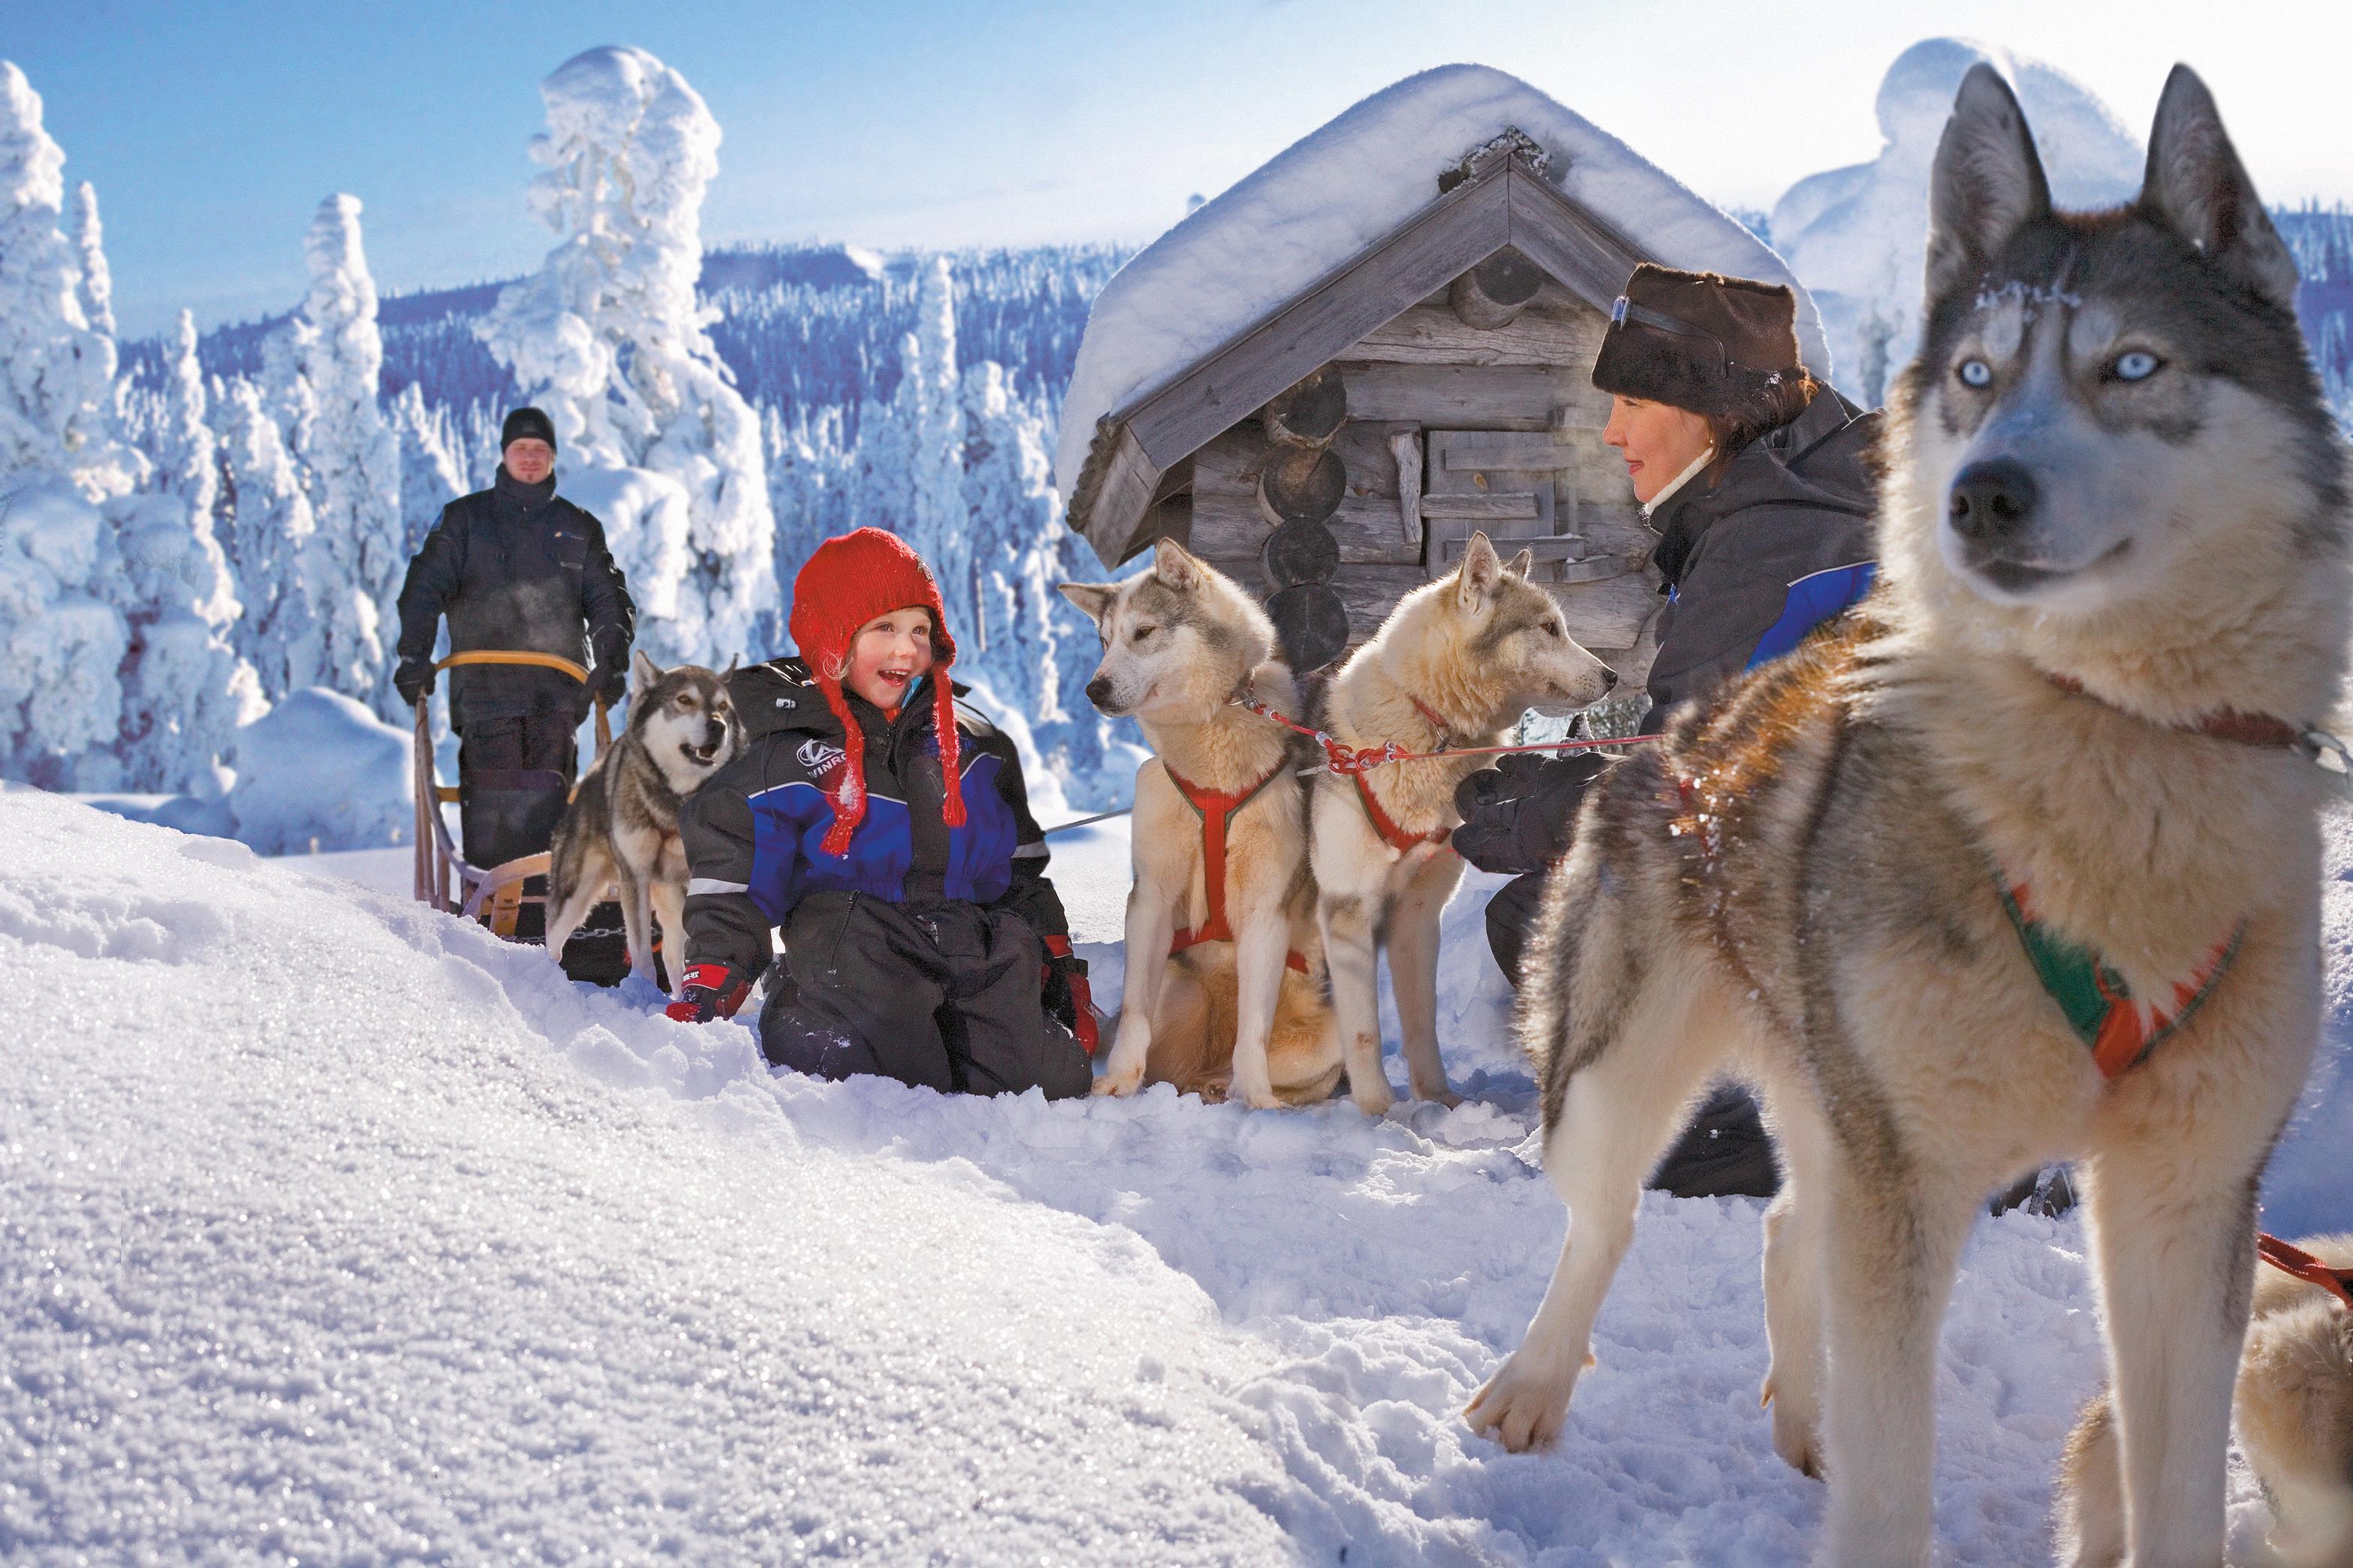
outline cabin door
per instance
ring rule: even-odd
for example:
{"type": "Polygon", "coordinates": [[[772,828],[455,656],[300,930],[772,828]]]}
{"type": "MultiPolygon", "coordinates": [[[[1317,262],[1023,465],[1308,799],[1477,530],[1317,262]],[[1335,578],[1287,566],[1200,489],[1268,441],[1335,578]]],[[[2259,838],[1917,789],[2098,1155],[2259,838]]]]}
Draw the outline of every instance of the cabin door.
{"type": "Polygon", "coordinates": [[[1599,430],[1572,427],[1536,432],[1430,430],[1421,504],[1427,574],[1434,579],[1455,568],[1472,532],[1483,530],[1506,561],[1526,548],[1534,557],[1531,580],[1561,584],[1600,582],[1640,570],[1641,560],[1590,536],[1581,525],[1579,486],[1560,484],[1565,471],[1578,469],[1609,455],[1600,447],[1599,430]]]}

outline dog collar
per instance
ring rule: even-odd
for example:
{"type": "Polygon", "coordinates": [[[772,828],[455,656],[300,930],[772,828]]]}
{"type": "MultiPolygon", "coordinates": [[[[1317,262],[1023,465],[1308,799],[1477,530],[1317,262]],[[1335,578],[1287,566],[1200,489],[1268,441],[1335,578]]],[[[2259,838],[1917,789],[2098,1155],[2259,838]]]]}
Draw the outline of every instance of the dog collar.
{"type": "MultiPolygon", "coordinates": [[[[2293,751],[2321,770],[2340,794],[2353,797],[2353,752],[2342,740],[2311,723],[2300,725],[2275,716],[2223,709],[2187,724],[2171,724],[2151,720],[2143,721],[2184,732],[2196,733],[2249,747],[2293,751]]],[[[2059,690],[2080,696],[2130,717],[2142,718],[2091,692],[2076,678],[2044,670],[2043,678],[2059,690]]]]}
{"type": "Polygon", "coordinates": [[[1449,722],[1440,715],[1417,696],[1408,692],[1409,700],[1419,716],[1432,726],[1437,734],[1434,744],[1438,751],[1451,750],[1452,738],[1449,722]]]}

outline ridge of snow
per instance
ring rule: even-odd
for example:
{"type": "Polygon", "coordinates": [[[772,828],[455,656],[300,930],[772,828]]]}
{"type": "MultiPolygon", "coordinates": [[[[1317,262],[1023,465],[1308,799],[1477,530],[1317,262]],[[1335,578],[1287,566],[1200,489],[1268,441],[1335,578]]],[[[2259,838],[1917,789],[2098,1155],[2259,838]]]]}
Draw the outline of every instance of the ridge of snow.
{"type": "MultiPolygon", "coordinates": [[[[1,1227],[18,1267],[0,1278],[0,1552],[11,1561],[670,1555],[692,1560],[1310,1562],[1363,1564],[1807,1563],[1824,1494],[1775,1458],[1755,1392],[1765,1365],[1755,1202],[1649,1196],[1565,1436],[1551,1452],[1514,1457],[1463,1429],[1458,1409],[1520,1335],[1566,1220],[1534,1165],[1535,1092],[1502,1025],[1509,998],[1478,937],[1486,877],[1449,907],[1440,1026],[1468,1104],[1368,1123],[1345,1104],[1269,1115],[1153,1091],[1122,1102],[946,1098],[871,1079],[835,1085],[767,1072],[744,1024],[672,1025],[645,987],[600,994],[470,925],[220,843],[112,819],[51,795],[0,795],[0,983],[17,1002],[0,1069],[1,1227]]],[[[1938,1504],[1946,1562],[2003,1565],[2047,1555],[2047,1494],[2060,1441],[2101,1363],[2075,1225],[2016,1215],[1978,1227],[1943,1334],[1938,1504]]],[[[2236,1477],[2233,1537],[2251,1542],[2264,1512],[2236,1477]]],[[[1117,949],[1088,947],[1104,1002],[1116,1002],[1117,949]]],[[[2353,928],[2353,885],[2332,885],[2332,931],[2353,928]]]]}
{"type": "Polygon", "coordinates": [[[1073,490],[1099,418],[1172,375],[1386,235],[1438,196],[1437,177],[1473,148],[1514,127],[1551,152],[1550,179],[1642,250],[1677,267],[1789,283],[1798,294],[1798,334],[1807,364],[1829,374],[1829,348],[1807,292],[1776,254],[1739,223],[1599,127],[1519,79],[1490,67],[1457,64],[1428,69],[1373,94],[1283,151],[1182,221],[1130,260],[1095,298],[1067,394],[1054,472],[1066,502],[1073,490]]]}

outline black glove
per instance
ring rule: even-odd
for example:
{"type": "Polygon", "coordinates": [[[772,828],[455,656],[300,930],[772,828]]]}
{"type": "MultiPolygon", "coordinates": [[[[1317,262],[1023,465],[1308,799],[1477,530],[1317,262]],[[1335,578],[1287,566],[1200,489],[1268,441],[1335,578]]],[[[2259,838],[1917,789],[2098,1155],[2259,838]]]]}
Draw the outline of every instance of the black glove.
{"type": "Polygon", "coordinates": [[[396,689],[405,703],[412,708],[431,694],[435,684],[435,673],[430,659],[404,659],[397,665],[394,677],[396,689]]]}
{"type": "Polygon", "coordinates": [[[594,693],[594,700],[602,701],[608,710],[617,709],[627,696],[628,689],[628,671],[625,663],[601,682],[594,693]]]}
{"type": "Polygon", "coordinates": [[[1608,763],[1594,752],[1582,752],[1548,761],[1529,753],[1514,756],[1497,768],[1472,774],[1458,786],[1455,805],[1465,819],[1451,836],[1450,845],[1470,863],[1482,870],[1518,874],[1546,869],[1569,847],[1577,810],[1585,789],[1608,763]]]}

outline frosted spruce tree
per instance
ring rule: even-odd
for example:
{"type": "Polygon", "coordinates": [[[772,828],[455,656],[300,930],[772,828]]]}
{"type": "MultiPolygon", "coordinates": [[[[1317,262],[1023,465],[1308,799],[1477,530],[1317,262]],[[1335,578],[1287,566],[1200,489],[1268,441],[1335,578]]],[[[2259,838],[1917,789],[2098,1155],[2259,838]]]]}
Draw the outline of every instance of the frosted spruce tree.
{"type": "Polygon", "coordinates": [[[406,553],[412,556],[449,501],[472,490],[460,458],[459,435],[448,408],[427,405],[420,387],[413,382],[393,399],[386,416],[398,443],[400,460],[398,492],[400,496],[406,553]]]}
{"type": "Polygon", "coordinates": [[[116,439],[111,416],[116,350],[111,337],[91,328],[81,302],[79,268],[62,232],[64,153],[43,128],[41,100],[15,63],[0,60],[0,774],[57,787],[103,788],[120,782],[120,766],[112,752],[122,706],[119,668],[129,639],[121,616],[109,600],[115,562],[111,527],[99,507],[129,493],[141,473],[137,457],[116,439]]]}
{"type": "Polygon", "coordinates": [[[231,644],[241,614],[231,572],[214,529],[221,495],[216,444],[206,417],[206,392],[191,315],[181,311],[153,428],[155,464],[146,492],[111,502],[121,566],[115,591],[128,626],[129,646],[122,666],[123,707],[117,746],[129,788],[218,796],[229,783],[217,760],[232,747],[237,728],[267,710],[256,673],[231,644]]]}
{"type": "Polygon", "coordinates": [[[390,647],[396,635],[394,605],[408,557],[399,492],[400,448],[377,404],[383,358],[376,292],[364,256],[358,199],[340,193],[322,201],[304,243],[311,287],[301,307],[265,342],[265,372],[310,498],[315,527],[304,572],[312,587],[322,645],[318,666],[321,682],[369,704],[395,721],[405,712],[389,681],[390,647]]]}
{"type": "Polygon", "coordinates": [[[496,360],[510,369],[525,400],[545,408],[558,429],[563,490],[598,514],[642,612],[641,636],[657,652],[717,661],[754,651],[757,621],[776,602],[773,520],[759,422],[719,357],[706,329],[714,317],[694,292],[702,261],[700,210],[716,163],[721,128],[682,75],[642,49],[606,47],[577,55],[542,82],[548,130],[533,141],[533,210],[563,237],[535,274],[507,289],[479,331],[496,360]],[[683,555],[670,534],[672,506],[665,490],[683,496],[686,530],[683,555]],[[643,469],[652,484],[620,472],[643,469]]]}
{"type": "Polygon", "coordinates": [[[223,539],[243,610],[235,628],[234,646],[257,672],[264,694],[272,703],[300,687],[322,683],[324,644],[309,571],[323,556],[314,548],[316,528],[310,500],[276,422],[264,406],[258,386],[244,377],[224,382],[213,410],[230,524],[223,539]]]}
{"type": "Polygon", "coordinates": [[[111,307],[111,272],[103,254],[102,230],[94,187],[86,180],[75,186],[71,236],[80,274],[77,293],[90,327],[110,339],[117,338],[117,328],[111,307]]]}

